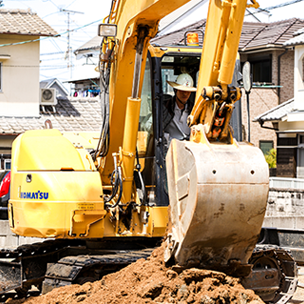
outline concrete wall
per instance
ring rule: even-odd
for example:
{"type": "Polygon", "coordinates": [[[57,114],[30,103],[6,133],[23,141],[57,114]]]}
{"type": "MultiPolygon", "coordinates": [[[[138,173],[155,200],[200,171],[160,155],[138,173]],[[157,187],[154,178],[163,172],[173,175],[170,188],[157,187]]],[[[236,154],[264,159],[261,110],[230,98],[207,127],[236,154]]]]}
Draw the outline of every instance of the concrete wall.
{"type": "MultiPolygon", "coordinates": [[[[0,59],[2,65],[0,98],[1,116],[39,116],[39,74],[40,46],[39,41],[35,42],[27,43],[1,47],[1,54],[9,55],[10,59],[0,59]]],[[[18,43],[30,40],[34,40],[40,38],[37,36],[0,35],[0,44],[18,43]]]]}
{"type": "MultiPolygon", "coordinates": [[[[276,147],[276,134],[274,130],[264,129],[266,128],[261,128],[259,122],[251,122],[254,118],[263,113],[278,105],[278,100],[277,93],[276,89],[252,89],[249,96],[250,110],[250,132],[251,142],[259,148],[259,140],[272,140],[274,143],[274,147],[276,147]]],[[[242,123],[245,129],[246,135],[245,141],[247,140],[248,128],[247,104],[245,92],[243,90],[242,99],[242,123]]],[[[272,127],[272,123],[268,122],[263,125],[270,127],[272,127]]]]}
{"type": "Polygon", "coordinates": [[[42,241],[45,239],[35,238],[27,238],[18,236],[11,232],[10,227],[9,229],[9,224],[8,220],[0,220],[0,248],[14,248],[20,245],[25,244],[29,244],[42,241]]]}
{"type": "Polygon", "coordinates": [[[269,194],[266,213],[263,225],[265,227],[270,227],[292,229],[304,229],[304,190],[290,189],[281,189],[271,188],[269,194]]]}

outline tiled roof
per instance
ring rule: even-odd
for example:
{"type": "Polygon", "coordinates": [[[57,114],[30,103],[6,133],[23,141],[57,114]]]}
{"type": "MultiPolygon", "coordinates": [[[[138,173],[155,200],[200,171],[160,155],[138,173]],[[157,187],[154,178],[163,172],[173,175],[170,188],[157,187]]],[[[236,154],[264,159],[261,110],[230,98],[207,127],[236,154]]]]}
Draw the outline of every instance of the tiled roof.
{"type": "MultiPolygon", "coordinates": [[[[205,31],[206,19],[197,22],[191,25],[187,26],[175,31],[168,34],[162,35],[161,32],[156,37],[152,39],[150,43],[152,44],[165,45],[184,45],[184,35],[185,31],[193,30],[197,30],[198,29],[204,32],[205,31]]],[[[199,43],[202,44],[202,35],[199,35],[199,43]]]]}
{"type": "MultiPolygon", "coordinates": [[[[243,51],[250,48],[257,48],[269,45],[283,46],[284,43],[293,37],[295,33],[302,33],[304,25],[304,20],[295,18],[289,19],[271,23],[248,22],[244,22],[240,42],[239,49],[243,51]]],[[[151,44],[164,45],[184,45],[184,35],[185,31],[198,30],[205,32],[206,18],[191,25],[182,28],[171,33],[162,35],[161,31],[156,38],[151,39],[151,44]]],[[[99,48],[100,46],[100,37],[96,36],[85,44],[76,50],[75,54],[79,53],[80,51],[99,48]]],[[[202,46],[203,37],[200,33],[199,36],[199,42],[202,46]]]]}
{"type": "MultiPolygon", "coordinates": [[[[244,22],[239,47],[240,51],[245,51],[249,49],[254,49],[271,45],[278,46],[282,46],[287,41],[292,38],[294,33],[304,27],[304,20],[295,18],[290,19],[271,23],[244,22]]],[[[194,30],[199,29],[204,32],[206,20],[202,20],[191,25],[166,35],[160,35],[153,39],[152,39],[151,43],[162,45],[184,45],[184,36],[185,30],[194,30]]],[[[202,39],[200,39],[200,44],[202,44],[202,39]]]]}
{"type": "Polygon", "coordinates": [[[100,100],[97,98],[70,98],[70,100],[64,99],[59,99],[57,105],[53,107],[51,106],[47,106],[41,107],[40,117],[0,117],[0,134],[19,134],[28,130],[39,129],[45,129],[45,120],[50,120],[52,124],[52,127],[61,131],[73,131],[77,132],[84,131],[100,131],[101,121],[101,109],[100,100]]]}
{"type": "Polygon", "coordinates": [[[284,43],[285,46],[291,45],[304,44],[304,28],[302,28],[300,29],[294,33],[294,37],[284,43]]]}
{"type": "Polygon", "coordinates": [[[28,11],[24,10],[18,10],[0,9],[0,34],[13,34],[24,35],[47,36],[54,36],[58,33],[52,28],[35,13],[32,13],[29,9],[28,11]]]}
{"type": "MultiPolygon", "coordinates": [[[[40,88],[51,88],[53,87],[57,89],[57,92],[59,87],[61,91],[65,93],[65,95],[68,95],[68,91],[67,90],[60,81],[56,78],[52,78],[50,79],[46,79],[42,81],[40,81],[40,88]]],[[[58,92],[57,93],[58,95],[58,92]]]]}
{"type": "Polygon", "coordinates": [[[285,42],[293,37],[294,32],[298,30],[304,26],[304,20],[294,18],[286,20],[265,24],[261,27],[256,27],[256,23],[244,23],[242,31],[242,36],[240,45],[240,49],[255,48],[268,45],[283,45],[285,42]],[[244,41],[245,36],[249,38],[247,41],[244,41]]]}
{"type": "Polygon", "coordinates": [[[294,98],[291,99],[281,104],[262,114],[256,117],[255,117],[253,121],[272,121],[281,120],[284,116],[293,111],[294,107],[294,98]]]}
{"type": "Polygon", "coordinates": [[[74,51],[75,55],[83,51],[91,50],[95,50],[100,48],[102,37],[98,36],[96,36],[90,40],[74,51]]]}
{"type": "Polygon", "coordinates": [[[284,43],[285,46],[294,45],[304,44],[304,34],[300,34],[302,35],[298,35],[289,40],[284,43]]]}
{"type": "Polygon", "coordinates": [[[298,30],[294,33],[294,36],[299,35],[304,33],[304,27],[298,30]]]}

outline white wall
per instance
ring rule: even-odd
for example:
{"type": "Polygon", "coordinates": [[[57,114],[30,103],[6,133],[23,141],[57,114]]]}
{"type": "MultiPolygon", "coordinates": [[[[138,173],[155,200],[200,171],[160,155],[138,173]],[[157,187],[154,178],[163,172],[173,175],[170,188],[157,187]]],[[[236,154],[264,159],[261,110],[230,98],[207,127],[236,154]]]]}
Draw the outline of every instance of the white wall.
{"type": "Polygon", "coordinates": [[[295,121],[292,121],[293,116],[291,112],[290,114],[289,112],[288,117],[291,119],[287,121],[283,121],[279,122],[279,130],[281,131],[285,131],[290,130],[288,131],[292,131],[294,130],[296,134],[297,133],[296,131],[304,130],[304,113],[301,115],[303,116],[295,114],[295,121]],[[302,116],[302,121],[301,119],[302,116]],[[296,118],[297,116],[297,120],[296,118]]]}
{"type": "Polygon", "coordinates": [[[295,46],[294,73],[294,77],[295,81],[294,86],[295,108],[296,109],[300,110],[304,110],[304,84],[303,80],[304,80],[303,70],[304,50],[304,46],[302,45],[298,45],[300,46],[295,46]]]}
{"type": "Polygon", "coordinates": [[[92,54],[93,56],[88,58],[88,59],[84,56],[78,55],[75,60],[74,63],[74,67],[72,77],[72,79],[81,79],[94,78],[99,77],[99,72],[94,71],[97,66],[98,68],[99,58],[99,50],[97,51],[92,51],[92,50],[87,52],[88,54],[92,54]]]}
{"type": "MultiPolygon", "coordinates": [[[[1,85],[0,98],[1,116],[29,116],[27,117],[39,116],[39,52],[39,41],[35,42],[27,43],[17,45],[5,46],[1,46],[1,54],[5,54],[10,55],[10,58],[5,60],[0,59],[2,66],[1,85]]],[[[39,38],[38,36],[0,35],[0,45],[11,43],[22,42],[39,38]]]]}

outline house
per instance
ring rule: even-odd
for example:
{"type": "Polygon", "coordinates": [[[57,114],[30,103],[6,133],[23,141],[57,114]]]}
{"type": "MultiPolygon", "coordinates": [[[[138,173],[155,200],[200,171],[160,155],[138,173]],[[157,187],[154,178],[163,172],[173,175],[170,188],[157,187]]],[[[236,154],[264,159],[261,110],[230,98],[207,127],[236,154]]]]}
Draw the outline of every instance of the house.
{"type": "Polygon", "coordinates": [[[262,113],[254,119],[262,124],[265,122],[271,122],[276,131],[277,139],[277,166],[276,175],[277,177],[300,178],[304,178],[304,81],[304,69],[304,27],[294,33],[294,36],[283,44],[287,52],[292,52],[294,55],[292,65],[294,72],[294,85],[288,89],[293,92],[292,98],[266,112],[262,113]]]}
{"type": "Polygon", "coordinates": [[[48,36],[52,37],[58,34],[36,14],[28,10],[11,10],[1,9],[0,12],[0,72],[1,76],[0,89],[0,96],[1,116],[14,116],[18,117],[27,116],[39,116],[39,84],[40,36],[48,36]]]}
{"type": "Polygon", "coordinates": [[[101,123],[100,106],[100,102],[98,98],[67,98],[67,92],[63,85],[56,79],[39,82],[40,36],[53,37],[58,34],[34,12],[21,10],[10,10],[0,9],[0,89],[0,104],[1,108],[0,115],[0,169],[10,169],[11,149],[13,140],[20,134],[28,130],[38,129],[42,129],[50,127],[56,128],[63,132],[68,131],[83,132],[90,131],[99,132],[101,123]],[[52,105],[40,105],[40,87],[50,89],[55,88],[58,92],[56,100],[52,105]]]}
{"type": "MultiPolygon", "coordinates": [[[[255,117],[292,98],[294,94],[293,90],[294,84],[294,71],[293,64],[295,51],[291,48],[286,48],[284,43],[293,37],[293,34],[304,26],[304,20],[293,18],[291,19],[270,23],[244,22],[239,47],[240,60],[242,64],[246,61],[250,61],[253,81],[253,87],[249,95],[250,113],[250,141],[261,148],[265,154],[270,149],[276,147],[276,134],[271,122],[266,121],[260,126],[257,122],[251,123],[255,117]]],[[[202,43],[206,20],[202,20],[191,25],[165,35],[159,35],[150,42],[161,45],[183,45],[185,42],[185,31],[195,31],[199,33],[200,46],[202,43]]],[[[243,133],[244,135],[243,140],[248,140],[248,120],[246,95],[244,91],[241,101],[243,133]]]]}
{"type": "Polygon", "coordinates": [[[6,123],[6,118],[16,117],[18,119],[22,117],[26,117],[39,118],[39,72],[40,44],[39,40],[41,36],[55,36],[58,34],[36,14],[28,10],[12,10],[0,9],[0,87],[0,106],[1,110],[0,119],[0,144],[1,170],[4,166],[9,167],[11,143],[16,136],[15,125],[11,129],[6,123]],[[6,158],[6,163],[3,162],[6,158]]]}
{"type": "Polygon", "coordinates": [[[93,38],[77,49],[76,49],[74,53],[76,57],[77,63],[74,69],[74,77],[66,82],[73,85],[72,90],[74,96],[87,97],[92,97],[96,96],[99,92],[99,75],[98,68],[100,49],[102,37],[96,36],[93,38]]]}
{"type": "Polygon", "coordinates": [[[68,96],[69,94],[69,93],[65,86],[56,78],[51,78],[53,79],[48,79],[41,81],[40,82],[40,94],[42,94],[45,89],[55,89],[56,91],[56,98],[64,98],[68,96]]]}

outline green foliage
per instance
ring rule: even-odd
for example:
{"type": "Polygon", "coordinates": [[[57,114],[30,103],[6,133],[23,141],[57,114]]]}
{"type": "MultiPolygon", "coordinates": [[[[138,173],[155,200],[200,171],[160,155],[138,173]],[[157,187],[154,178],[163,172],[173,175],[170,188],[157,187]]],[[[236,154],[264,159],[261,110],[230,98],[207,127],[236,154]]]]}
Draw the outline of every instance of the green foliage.
{"type": "Polygon", "coordinates": [[[273,147],[273,149],[269,150],[265,155],[266,162],[268,163],[270,169],[271,168],[276,168],[276,151],[273,147]]]}

